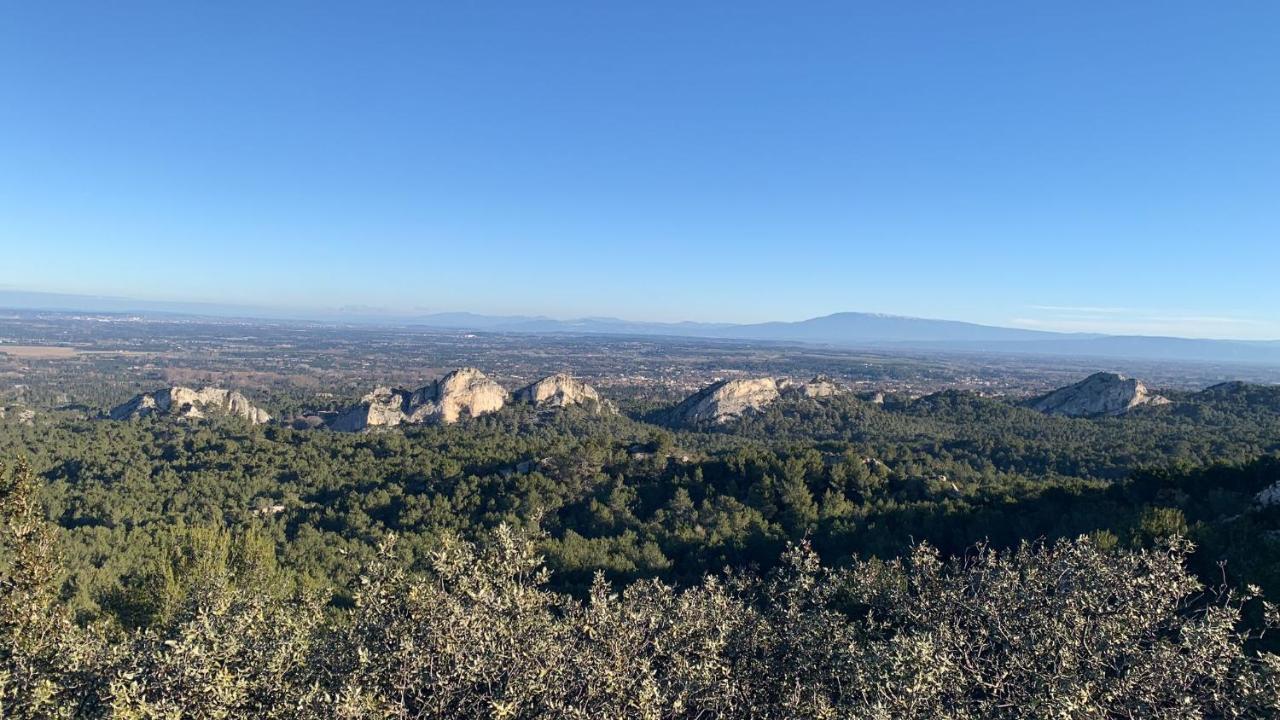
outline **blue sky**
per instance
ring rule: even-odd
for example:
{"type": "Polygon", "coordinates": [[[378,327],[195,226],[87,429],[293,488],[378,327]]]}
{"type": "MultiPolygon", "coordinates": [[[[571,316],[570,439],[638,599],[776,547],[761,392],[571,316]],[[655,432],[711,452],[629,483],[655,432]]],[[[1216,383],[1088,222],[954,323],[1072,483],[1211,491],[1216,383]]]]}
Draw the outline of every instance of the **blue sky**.
{"type": "Polygon", "coordinates": [[[730,321],[797,319],[847,309],[1058,329],[1280,339],[1280,4],[1273,2],[824,3],[684,2],[65,3],[43,0],[0,6],[0,288],[332,309],[339,306],[730,321]]]}

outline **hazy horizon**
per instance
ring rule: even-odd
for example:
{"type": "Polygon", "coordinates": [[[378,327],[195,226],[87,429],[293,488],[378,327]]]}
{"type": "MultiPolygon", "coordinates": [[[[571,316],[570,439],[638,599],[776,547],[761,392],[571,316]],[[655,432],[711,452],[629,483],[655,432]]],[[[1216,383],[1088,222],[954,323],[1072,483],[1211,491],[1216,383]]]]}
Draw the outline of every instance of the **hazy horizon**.
{"type": "Polygon", "coordinates": [[[736,322],[720,320],[662,319],[592,315],[572,315],[558,316],[518,312],[484,313],[465,308],[393,308],[370,306],[280,306],[138,298],[123,296],[105,296],[18,290],[0,285],[0,309],[65,312],[165,314],[267,320],[322,322],[368,322],[394,324],[401,322],[421,322],[433,317],[456,316],[460,319],[467,316],[491,320],[545,320],[568,323],[578,321],[616,321],[629,325],[677,326],[683,324],[708,327],[721,326],[725,327],[796,323],[842,315],[860,315],[911,320],[920,320],[970,324],[987,327],[1059,333],[1063,335],[1170,338],[1174,339],[1280,343],[1280,338],[1246,338],[1226,336],[1201,336],[1068,330],[981,323],[960,317],[921,316],[842,309],[805,317],[767,319],[756,322],[736,322]]]}

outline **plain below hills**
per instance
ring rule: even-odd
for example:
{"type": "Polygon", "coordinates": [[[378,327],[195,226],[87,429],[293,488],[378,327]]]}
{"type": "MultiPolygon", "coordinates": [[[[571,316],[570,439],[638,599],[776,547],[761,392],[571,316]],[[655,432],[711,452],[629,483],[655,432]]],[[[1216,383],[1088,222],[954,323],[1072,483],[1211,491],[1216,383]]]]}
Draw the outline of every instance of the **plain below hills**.
{"type": "Polygon", "coordinates": [[[0,307],[27,309],[113,313],[147,313],[173,316],[214,317],[416,327],[498,333],[661,336],[817,344],[848,347],[1038,355],[1209,363],[1228,362],[1280,367],[1280,340],[1254,341],[1088,333],[1067,333],[995,326],[959,321],[856,312],[842,312],[799,321],[746,324],[688,322],[645,322],[603,317],[569,319],[516,315],[505,316],[460,312],[409,315],[371,308],[350,308],[334,310],[289,310],[277,308],[151,301],[123,298],[8,291],[0,291],[0,307]]]}

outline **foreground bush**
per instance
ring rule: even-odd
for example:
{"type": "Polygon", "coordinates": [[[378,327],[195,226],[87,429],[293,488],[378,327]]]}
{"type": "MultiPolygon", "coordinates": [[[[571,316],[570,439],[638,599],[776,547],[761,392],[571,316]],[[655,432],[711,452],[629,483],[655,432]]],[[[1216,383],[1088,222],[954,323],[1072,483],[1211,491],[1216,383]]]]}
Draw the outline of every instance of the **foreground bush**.
{"type": "Polygon", "coordinates": [[[269,562],[240,551],[225,533],[212,532],[188,549],[186,586],[167,600],[161,622],[142,630],[74,625],[54,598],[57,568],[50,537],[33,506],[30,476],[20,469],[0,485],[4,550],[0,605],[0,706],[1,717],[226,718],[1262,718],[1280,714],[1280,658],[1249,650],[1256,635],[1242,629],[1245,612],[1263,616],[1259,629],[1280,621],[1274,608],[1254,596],[1206,595],[1182,564],[1190,547],[1178,540],[1151,551],[1107,552],[1086,539],[997,553],[979,547],[963,558],[946,561],[924,546],[899,562],[866,561],[841,570],[825,570],[803,544],[789,550],[781,569],[764,579],[731,575],[682,590],[649,580],[616,592],[599,579],[584,602],[545,589],[546,573],[529,540],[503,528],[487,546],[446,542],[423,577],[404,572],[389,539],[353,589],[354,607],[337,612],[315,597],[278,595],[269,562]]]}

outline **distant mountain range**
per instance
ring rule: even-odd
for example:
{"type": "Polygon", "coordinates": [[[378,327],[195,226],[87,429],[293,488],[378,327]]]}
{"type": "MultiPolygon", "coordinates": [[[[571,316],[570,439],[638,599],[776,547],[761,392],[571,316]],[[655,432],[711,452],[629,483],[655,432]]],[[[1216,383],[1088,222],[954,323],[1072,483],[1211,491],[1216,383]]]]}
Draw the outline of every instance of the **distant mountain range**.
{"type": "Polygon", "coordinates": [[[78,295],[0,291],[0,307],[70,311],[158,313],[185,315],[409,326],[501,333],[647,335],[811,343],[851,347],[917,349],[921,350],[1059,355],[1089,357],[1206,362],[1239,362],[1280,366],[1280,341],[1240,341],[1054,332],[984,325],[967,322],[851,312],[844,312],[800,321],[745,324],[683,322],[673,323],[641,322],[602,317],[561,320],[540,316],[498,316],[459,312],[418,315],[399,315],[373,309],[360,308],[326,312],[190,303],[161,302],[78,295]]]}
{"type": "Polygon", "coordinates": [[[1019,342],[1067,338],[1086,339],[1105,337],[1100,335],[1080,335],[988,326],[964,322],[863,313],[846,312],[793,322],[770,322],[754,324],[726,324],[686,322],[676,323],[637,322],[611,318],[585,318],[570,320],[525,316],[488,316],[469,313],[440,313],[410,318],[409,323],[428,327],[510,332],[635,334],[665,335],[836,344],[858,343],[951,342],[1019,342]]]}
{"type": "Polygon", "coordinates": [[[659,335],[785,342],[800,342],[855,347],[891,347],[927,350],[1035,354],[1208,362],[1242,362],[1280,365],[1280,341],[1235,341],[1152,336],[1120,336],[1091,333],[1063,333],[991,326],[965,322],[864,313],[845,312],[799,321],[750,324],[666,323],[631,322],[612,318],[588,318],[564,321],[541,317],[475,315],[467,313],[432,314],[411,319],[408,323],[429,327],[504,332],[659,335]]]}

